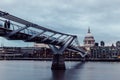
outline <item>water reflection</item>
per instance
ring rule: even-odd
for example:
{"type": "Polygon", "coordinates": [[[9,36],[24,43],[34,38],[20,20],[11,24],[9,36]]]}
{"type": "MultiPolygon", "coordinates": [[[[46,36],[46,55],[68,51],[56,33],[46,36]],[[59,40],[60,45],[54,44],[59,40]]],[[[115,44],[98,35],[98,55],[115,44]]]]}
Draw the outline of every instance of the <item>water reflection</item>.
{"type": "Polygon", "coordinates": [[[66,80],[64,79],[65,77],[65,70],[52,70],[52,79],[50,80],[66,80]]]}
{"type": "Polygon", "coordinates": [[[53,71],[50,69],[51,65],[51,62],[47,61],[49,62],[37,61],[0,61],[0,80],[119,80],[120,68],[119,70],[120,66],[120,63],[112,62],[111,63],[105,62],[87,62],[83,63],[77,62],[66,62],[66,70],[64,71],[59,70],[57,71],[53,71]]]}
{"type": "MultiPolygon", "coordinates": [[[[79,71],[77,70],[81,70],[82,67],[83,69],[84,62],[79,62],[81,63],[78,63],[74,66],[69,69],[65,70],[52,70],[52,76],[51,80],[75,80],[75,78],[76,78],[74,74],[75,74],[79,71]]],[[[79,73],[80,75],[80,72],[79,73]]]]}

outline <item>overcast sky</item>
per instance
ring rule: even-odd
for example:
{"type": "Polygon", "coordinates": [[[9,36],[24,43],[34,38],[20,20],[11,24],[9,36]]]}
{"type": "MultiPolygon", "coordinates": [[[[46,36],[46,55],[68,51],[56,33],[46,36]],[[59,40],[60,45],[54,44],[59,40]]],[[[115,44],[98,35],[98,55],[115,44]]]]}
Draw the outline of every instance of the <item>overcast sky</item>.
{"type": "MultiPolygon", "coordinates": [[[[88,27],[92,28],[91,29],[92,34],[93,34],[96,41],[96,42],[100,42],[102,40],[106,42],[106,44],[112,45],[111,44],[116,42],[116,41],[120,40],[120,0],[1,0],[0,3],[0,10],[5,11],[16,16],[35,23],[45,27],[50,28],[54,30],[66,33],[74,34],[78,36],[81,44],[82,46],[84,37],[86,35],[88,27]]],[[[17,43],[20,42],[22,44],[20,45],[18,46],[22,46],[23,41],[8,41],[5,39],[1,38],[1,42],[5,42],[5,45],[12,45],[17,46],[17,43]]],[[[26,46],[31,45],[27,43],[27,44],[23,45],[26,46]]]]}

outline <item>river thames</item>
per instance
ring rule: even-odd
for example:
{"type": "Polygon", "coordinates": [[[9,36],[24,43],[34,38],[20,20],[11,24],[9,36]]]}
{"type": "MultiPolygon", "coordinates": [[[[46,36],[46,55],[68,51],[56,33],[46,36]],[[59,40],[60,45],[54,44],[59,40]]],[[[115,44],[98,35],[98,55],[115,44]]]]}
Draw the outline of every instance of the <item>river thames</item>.
{"type": "Polygon", "coordinates": [[[4,61],[0,61],[0,80],[120,80],[120,62],[88,62],[84,63],[78,62],[71,62],[67,61],[66,64],[67,71],[52,71],[51,68],[51,61],[8,61],[2,60],[4,61]]]}

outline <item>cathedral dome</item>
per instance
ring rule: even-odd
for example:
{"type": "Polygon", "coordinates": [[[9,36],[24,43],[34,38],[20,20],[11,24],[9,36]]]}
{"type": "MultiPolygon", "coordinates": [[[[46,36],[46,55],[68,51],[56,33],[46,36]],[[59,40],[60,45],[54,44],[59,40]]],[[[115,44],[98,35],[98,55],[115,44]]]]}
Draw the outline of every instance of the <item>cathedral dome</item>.
{"type": "Polygon", "coordinates": [[[94,46],[95,42],[94,36],[91,34],[90,29],[91,28],[88,28],[88,32],[84,39],[84,46],[88,48],[89,48],[93,46],[94,46]]]}
{"type": "Polygon", "coordinates": [[[90,33],[89,33],[84,37],[92,37],[94,36],[90,33]]]}
{"type": "Polygon", "coordinates": [[[88,32],[85,37],[86,38],[93,38],[93,36],[90,31],[90,29],[89,27],[88,32]]]}

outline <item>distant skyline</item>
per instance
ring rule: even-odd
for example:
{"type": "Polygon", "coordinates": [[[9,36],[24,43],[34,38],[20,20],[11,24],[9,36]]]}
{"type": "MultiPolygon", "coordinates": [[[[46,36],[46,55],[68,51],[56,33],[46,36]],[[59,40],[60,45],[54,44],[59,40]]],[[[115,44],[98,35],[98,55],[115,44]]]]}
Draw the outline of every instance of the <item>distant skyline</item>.
{"type": "MultiPolygon", "coordinates": [[[[115,45],[116,41],[120,41],[120,0],[78,0],[2,0],[0,3],[0,10],[3,11],[7,12],[21,18],[35,23],[45,27],[48,28],[65,33],[68,33],[77,35],[79,39],[80,45],[83,45],[83,41],[84,37],[87,33],[88,27],[92,28],[91,29],[91,32],[93,35],[96,41],[96,42],[105,41],[106,45],[111,45],[113,42],[115,45]]],[[[2,42],[6,46],[29,46],[33,44],[26,43],[21,41],[9,41],[3,38],[0,38],[0,45],[2,42]]]]}

